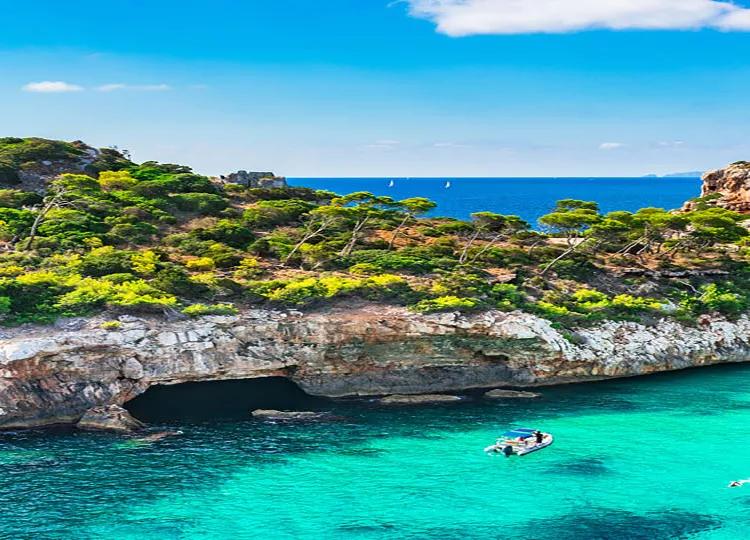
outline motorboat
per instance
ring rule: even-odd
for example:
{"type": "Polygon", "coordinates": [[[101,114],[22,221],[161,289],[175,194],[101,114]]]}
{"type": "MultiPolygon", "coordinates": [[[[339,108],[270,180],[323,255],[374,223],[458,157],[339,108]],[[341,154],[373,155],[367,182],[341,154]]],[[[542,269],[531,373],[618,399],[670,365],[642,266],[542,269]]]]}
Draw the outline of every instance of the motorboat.
{"type": "Polygon", "coordinates": [[[529,428],[519,428],[506,432],[492,445],[485,448],[485,452],[497,453],[501,453],[508,457],[512,455],[522,456],[550,446],[554,440],[552,434],[529,428]]]}

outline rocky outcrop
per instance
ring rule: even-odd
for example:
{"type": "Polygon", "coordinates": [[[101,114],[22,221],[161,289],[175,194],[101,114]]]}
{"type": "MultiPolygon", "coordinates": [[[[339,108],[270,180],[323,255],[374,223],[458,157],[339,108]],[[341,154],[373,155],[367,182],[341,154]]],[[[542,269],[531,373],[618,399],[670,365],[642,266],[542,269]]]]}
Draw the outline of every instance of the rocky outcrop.
{"type": "Polygon", "coordinates": [[[311,395],[334,397],[455,392],[473,388],[524,387],[637,375],[702,365],[750,360],[750,320],[744,317],[735,322],[710,318],[693,328],[665,319],[649,327],[631,322],[607,322],[597,327],[578,330],[573,344],[545,320],[527,313],[491,311],[465,315],[456,313],[418,314],[396,306],[360,305],[303,314],[295,311],[249,310],[235,316],[216,316],[184,320],[120,316],[120,328],[105,330],[99,326],[111,316],[74,320],[52,327],[27,327],[4,331],[0,344],[0,428],[26,427],[78,421],[89,408],[105,405],[121,405],[153,386],[186,382],[282,376],[293,381],[311,395]]]}
{"type": "MultiPolygon", "coordinates": [[[[708,198],[704,203],[717,206],[744,213],[750,212],[750,162],[741,161],[732,164],[724,168],[708,172],[701,177],[703,181],[701,194],[701,198],[708,198]]],[[[697,204],[694,200],[685,204],[685,210],[694,209],[697,204]]]]}
{"type": "Polygon", "coordinates": [[[7,137],[0,139],[0,185],[33,192],[43,193],[50,181],[62,174],[69,173],[81,173],[95,176],[102,170],[119,170],[132,164],[127,156],[127,152],[122,152],[115,148],[94,148],[80,141],[66,142],[35,138],[26,139],[7,137]]]}
{"type": "Polygon", "coordinates": [[[383,405],[418,405],[431,404],[454,403],[463,400],[459,396],[447,394],[433,394],[411,395],[401,395],[397,394],[383,397],[379,399],[378,402],[383,405]]]}
{"type": "Polygon", "coordinates": [[[251,412],[252,417],[257,419],[269,421],[310,421],[332,419],[332,414],[325,412],[301,411],[288,411],[270,410],[258,409],[251,412]]]}
{"type": "Polygon", "coordinates": [[[236,184],[251,188],[280,188],[287,187],[286,178],[276,176],[271,172],[250,172],[242,170],[236,172],[220,176],[214,179],[222,183],[236,184]]]}
{"type": "Polygon", "coordinates": [[[483,396],[488,399],[532,399],[541,397],[540,393],[524,391],[518,391],[502,389],[489,390],[483,396]]]}
{"type": "Polygon", "coordinates": [[[131,416],[129,412],[121,406],[115,405],[106,405],[92,408],[85,412],[76,425],[78,429],[89,431],[106,431],[120,433],[129,433],[144,428],[145,424],[131,416]]]}

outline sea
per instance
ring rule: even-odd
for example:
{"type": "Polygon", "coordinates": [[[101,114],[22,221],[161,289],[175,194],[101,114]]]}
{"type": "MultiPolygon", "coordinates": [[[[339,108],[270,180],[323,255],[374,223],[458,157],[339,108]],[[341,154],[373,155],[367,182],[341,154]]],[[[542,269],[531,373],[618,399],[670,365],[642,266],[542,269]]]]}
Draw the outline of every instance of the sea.
{"type": "MultiPolygon", "coordinates": [[[[332,401],[306,396],[293,384],[282,379],[197,383],[152,389],[128,405],[135,415],[149,422],[150,430],[180,433],[155,441],[111,434],[52,429],[0,433],[0,539],[268,539],[467,540],[480,539],[577,540],[750,539],[750,484],[729,489],[729,481],[750,479],[750,363],[687,370],[635,378],[543,388],[541,399],[491,401],[474,392],[457,404],[410,407],[381,407],[370,401],[332,401]],[[482,450],[505,431],[517,427],[535,428],[555,434],[554,445],[523,457],[488,455],[482,450]],[[330,412],[327,421],[303,423],[265,422],[251,418],[249,410],[261,407],[330,412]]],[[[421,195],[445,204],[444,213],[460,217],[479,209],[517,213],[529,219],[563,196],[598,200],[605,209],[651,206],[674,207],[697,190],[696,180],[605,179],[604,183],[563,179],[569,190],[550,180],[455,180],[447,191],[438,180],[397,181],[391,190],[372,179],[352,181],[320,180],[316,186],[341,192],[364,189],[403,197],[421,195]]]]}
{"type": "Polygon", "coordinates": [[[568,198],[597,202],[603,212],[618,210],[634,211],[647,207],[657,207],[669,210],[679,208],[686,200],[700,196],[701,178],[668,177],[602,178],[587,177],[575,178],[392,178],[288,178],[289,185],[323,189],[343,194],[359,191],[366,191],[379,195],[388,195],[398,200],[413,197],[426,197],[436,202],[438,206],[430,215],[468,219],[471,212],[486,211],[520,216],[535,227],[539,218],[550,211],[558,200],[568,198]]]}

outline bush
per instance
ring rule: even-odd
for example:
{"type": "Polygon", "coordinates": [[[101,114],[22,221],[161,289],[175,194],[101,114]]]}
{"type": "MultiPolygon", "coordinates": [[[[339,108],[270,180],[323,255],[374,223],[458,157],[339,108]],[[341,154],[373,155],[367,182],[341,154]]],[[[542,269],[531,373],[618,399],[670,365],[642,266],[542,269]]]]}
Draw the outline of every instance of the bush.
{"type": "Polygon", "coordinates": [[[227,201],[219,195],[204,193],[186,193],[182,194],[173,195],[170,199],[180,211],[195,213],[202,215],[217,215],[228,206],[227,201]]]}
{"type": "Polygon", "coordinates": [[[262,201],[247,209],[243,215],[243,219],[250,227],[265,228],[270,228],[275,226],[299,222],[302,216],[317,206],[312,203],[296,199],[278,200],[262,201]]]}
{"type": "Polygon", "coordinates": [[[215,304],[211,305],[201,304],[193,304],[183,309],[181,313],[193,317],[197,317],[209,315],[235,315],[239,312],[232,304],[215,304]]]}
{"type": "Polygon", "coordinates": [[[105,246],[93,249],[82,257],[79,269],[82,274],[86,276],[99,277],[110,274],[129,273],[133,272],[133,264],[132,259],[135,253],[128,251],[117,250],[111,246],[105,246]]]}
{"type": "Polygon", "coordinates": [[[110,320],[112,321],[106,321],[102,323],[101,323],[100,327],[103,329],[108,330],[116,330],[121,328],[122,326],[121,322],[114,320],[110,320]]]}
{"type": "Polygon", "coordinates": [[[418,312],[427,313],[445,311],[466,311],[474,309],[478,306],[478,300],[470,298],[462,298],[455,296],[443,296],[436,298],[423,300],[412,306],[413,310],[418,312]]]}
{"type": "Polygon", "coordinates": [[[256,238],[253,234],[247,227],[227,219],[221,219],[216,224],[209,227],[196,229],[189,234],[201,240],[220,242],[235,248],[244,248],[256,238]]]}
{"type": "Polygon", "coordinates": [[[214,260],[209,257],[199,257],[201,258],[192,259],[186,262],[186,266],[188,270],[195,271],[204,272],[212,270],[215,268],[214,260]]]}

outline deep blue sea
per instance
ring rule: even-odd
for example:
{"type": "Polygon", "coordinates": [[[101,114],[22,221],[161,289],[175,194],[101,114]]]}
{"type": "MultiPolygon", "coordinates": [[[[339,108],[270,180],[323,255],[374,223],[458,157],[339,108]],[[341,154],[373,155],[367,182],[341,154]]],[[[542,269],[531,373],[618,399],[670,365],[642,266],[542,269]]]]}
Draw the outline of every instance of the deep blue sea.
{"type": "Polygon", "coordinates": [[[357,191],[367,191],[380,195],[389,195],[396,199],[420,196],[430,198],[439,204],[433,215],[465,219],[473,212],[486,210],[501,213],[518,215],[534,225],[539,217],[550,211],[558,199],[571,198],[598,202],[602,211],[625,210],[634,211],[644,207],[679,208],[686,200],[700,195],[700,178],[659,178],[641,177],[637,178],[292,178],[288,179],[291,185],[325,189],[341,194],[357,191]],[[444,188],[447,181],[451,184],[450,188],[444,188]],[[391,179],[394,185],[389,187],[391,179]]]}

